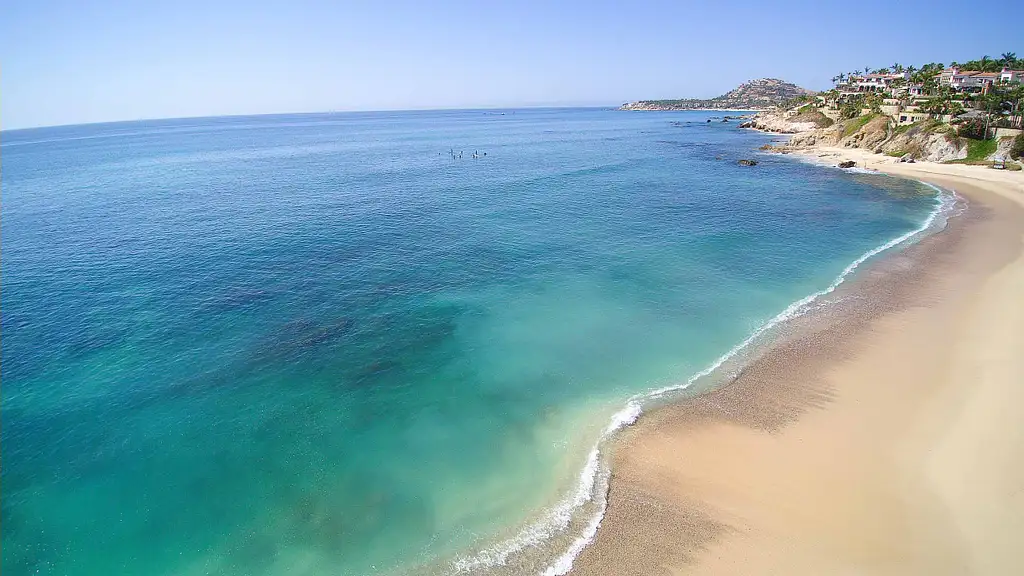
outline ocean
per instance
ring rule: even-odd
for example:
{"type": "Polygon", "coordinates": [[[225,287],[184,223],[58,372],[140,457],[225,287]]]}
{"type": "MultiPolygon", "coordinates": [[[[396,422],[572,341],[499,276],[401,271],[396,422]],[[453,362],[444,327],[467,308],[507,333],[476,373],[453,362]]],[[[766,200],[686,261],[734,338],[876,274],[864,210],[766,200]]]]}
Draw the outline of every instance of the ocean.
{"type": "Polygon", "coordinates": [[[562,574],[600,522],[609,473],[604,443],[652,401],[663,401],[699,377],[724,380],[723,361],[736,362],[746,347],[856,273],[856,265],[926,230],[947,203],[938,191],[916,182],[822,167],[756,151],[773,137],[741,129],[712,112],[620,112],[602,109],[525,109],[283,115],[144,121],[2,132],[2,570],[4,574],[235,575],[562,574]],[[757,158],[758,166],[738,166],[741,158],[757,158]]]}

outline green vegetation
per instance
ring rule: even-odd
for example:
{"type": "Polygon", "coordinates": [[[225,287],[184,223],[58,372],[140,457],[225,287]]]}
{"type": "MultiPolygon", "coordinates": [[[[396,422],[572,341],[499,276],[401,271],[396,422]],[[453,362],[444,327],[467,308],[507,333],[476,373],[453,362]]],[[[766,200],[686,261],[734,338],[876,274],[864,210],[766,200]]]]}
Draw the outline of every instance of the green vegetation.
{"type": "MultiPolygon", "coordinates": [[[[778,105],[781,109],[788,110],[805,103],[813,103],[815,100],[815,96],[810,94],[802,94],[785,100],[778,105]]],[[[807,104],[804,108],[811,106],[811,104],[807,104]]]]}
{"type": "Polygon", "coordinates": [[[985,159],[995,152],[998,144],[997,140],[982,140],[967,138],[960,138],[961,141],[966,142],[967,150],[967,156],[963,159],[953,160],[946,163],[973,164],[987,164],[991,162],[985,159]]]}
{"type": "Polygon", "coordinates": [[[872,113],[854,118],[846,121],[843,128],[843,138],[847,137],[857,132],[877,116],[876,114],[872,113]]]}
{"type": "Polygon", "coordinates": [[[960,64],[953,62],[951,66],[955,65],[965,70],[977,70],[987,72],[999,72],[1004,66],[1013,69],[1019,69],[1024,68],[1024,59],[1017,58],[1015,53],[1011,52],[1007,52],[1002,54],[999,59],[993,59],[986,55],[980,59],[970,61],[960,64]]]}
{"type": "Polygon", "coordinates": [[[817,128],[825,128],[832,125],[835,122],[830,118],[824,115],[822,112],[812,105],[807,105],[798,109],[798,113],[789,119],[792,122],[805,122],[814,123],[817,128]]]}
{"type": "MultiPolygon", "coordinates": [[[[934,87],[934,76],[940,73],[945,67],[943,63],[933,63],[924,64],[919,68],[912,65],[907,66],[897,63],[885,67],[874,69],[870,67],[836,75],[831,79],[835,83],[842,84],[852,77],[860,76],[871,73],[909,73],[911,83],[925,84],[925,88],[934,87]]],[[[963,70],[973,70],[989,72],[998,72],[1004,67],[1012,69],[1024,69],[1024,58],[1018,58],[1014,52],[1007,52],[994,59],[986,55],[979,59],[968,61],[963,63],[951,62],[949,66],[956,66],[963,70]]]]}
{"type": "Polygon", "coordinates": [[[872,113],[877,114],[881,114],[881,106],[883,99],[880,94],[869,94],[865,97],[864,106],[869,108],[872,113]]]}
{"type": "Polygon", "coordinates": [[[894,127],[892,131],[893,136],[908,133],[912,135],[919,133],[939,132],[943,132],[948,129],[948,125],[942,124],[938,120],[929,118],[911,124],[907,124],[894,127]]]}
{"type": "MultiPolygon", "coordinates": [[[[838,112],[841,123],[832,134],[851,141],[846,143],[871,148],[878,152],[885,148],[889,156],[919,158],[967,154],[960,163],[986,163],[985,158],[992,156],[999,147],[997,140],[991,138],[993,128],[1018,128],[1024,112],[1024,83],[997,81],[984,85],[960,86],[942,81],[941,74],[947,65],[933,61],[918,68],[897,63],[878,69],[868,67],[834,76],[837,88],[818,94],[825,105],[838,112]],[[896,126],[888,117],[896,119],[902,111],[920,113],[929,118],[909,125],[896,126]],[[866,75],[873,74],[907,73],[908,77],[890,77],[878,82],[860,82],[866,75]],[[931,146],[937,136],[942,137],[956,149],[956,154],[947,148],[931,146]],[[882,110],[886,108],[885,123],[875,118],[883,117],[882,110]]],[[[1024,69],[1024,60],[1007,51],[997,58],[987,56],[959,64],[953,61],[948,65],[964,71],[997,72],[1005,67],[1016,70],[1024,69]]],[[[1024,159],[1024,135],[1010,142],[1002,138],[1003,149],[1011,145],[1006,157],[1024,159]]],[[[802,116],[810,108],[806,106],[797,110],[802,116]]]]}
{"type": "Polygon", "coordinates": [[[979,118],[970,118],[959,123],[956,128],[956,132],[958,136],[970,139],[983,140],[987,138],[988,127],[986,120],[979,118]]]}
{"type": "Polygon", "coordinates": [[[1014,159],[1020,159],[1024,158],[1024,133],[1017,135],[1014,140],[1009,152],[1010,157],[1014,159]]]}
{"type": "MultiPolygon", "coordinates": [[[[957,164],[981,166],[985,166],[989,167],[993,165],[992,160],[984,160],[968,161],[964,159],[952,160],[943,163],[948,164],[957,164]]],[[[1007,160],[1005,163],[1005,170],[1010,171],[1021,171],[1022,167],[1020,163],[1007,160]]]]}
{"type": "Polygon", "coordinates": [[[996,152],[998,141],[993,139],[989,140],[983,140],[967,139],[968,154],[966,160],[971,161],[978,161],[982,160],[996,152]]]}

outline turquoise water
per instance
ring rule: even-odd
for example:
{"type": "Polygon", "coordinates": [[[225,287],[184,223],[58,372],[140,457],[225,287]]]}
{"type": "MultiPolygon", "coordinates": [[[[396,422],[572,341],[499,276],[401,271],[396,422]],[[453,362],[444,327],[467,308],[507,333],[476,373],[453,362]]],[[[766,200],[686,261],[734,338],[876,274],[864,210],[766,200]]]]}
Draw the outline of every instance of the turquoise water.
{"type": "Polygon", "coordinates": [[[934,192],[916,183],[813,166],[770,155],[753,169],[735,164],[769,139],[701,113],[635,113],[576,109],[265,116],[156,121],[12,131],[2,133],[2,482],[3,574],[379,574],[473,570],[542,571],[596,516],[599,500],[572,500],[594,444],[627,397],[688,380],[796,300],[828,286],[851,262],[873,248],[919,227],[937,206],[934,192]]]}

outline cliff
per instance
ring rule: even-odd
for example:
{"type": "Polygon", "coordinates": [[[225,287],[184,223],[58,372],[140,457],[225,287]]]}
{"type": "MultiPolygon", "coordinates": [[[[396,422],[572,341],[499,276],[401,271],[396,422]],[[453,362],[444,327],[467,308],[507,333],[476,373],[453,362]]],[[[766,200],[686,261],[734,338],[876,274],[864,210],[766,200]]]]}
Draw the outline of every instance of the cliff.
{"type": "Polygon", "coordinates": [[[748,121],[739,126],[745,128],[752,128],[767,132],[789,134],[795,134],[831,126],[834,122],[816,109],[808,105],[798,109],[788,110],[777,108],[760,112],[748,121]]]}
{"type": "Polygon", "coordinates": [[[811,131],[794,136],[789,144],[793,147],[806,148],[817,146],[830,146],[846,148],[862,148],[872,151],[900,157],[907,155],[915,159],[939,162],[964,159],[967,155],[967,148],[964,141],[947,125],[936,122],[923,122],[918,125],[894,129],[890,127],[888,118],[883,115],[866,115],[842,122],[833,127],[811,131]]]}
{"type": "Polygon", "coordinates": [[[779,151],[784,151],[822,147],[860,148],[897,157],[909,156],[914,159],[941,162],[966,159],[968,155],[968,143],[966,139],[958,137],[950,126],[936,121],[927,121],[908,126],[894,127],[886,116],[879,114],[869,114],[819,127],[812,123],[799,121],[804,114],[793,114],[797,111],[772,110],[760,113],[742,126],[770,132],[795,134],[785,145],[770,148],[779,151]]]}
{"type": "Polygon", "coordinates": [[[624,104],[619,110],[673,110],[718,109],[759,110],[767,109],[797,97],[813,94],[811,91],[778,79],[766,78],[750,81],[723,95],[709,99],[647,100],[624,104]]]}

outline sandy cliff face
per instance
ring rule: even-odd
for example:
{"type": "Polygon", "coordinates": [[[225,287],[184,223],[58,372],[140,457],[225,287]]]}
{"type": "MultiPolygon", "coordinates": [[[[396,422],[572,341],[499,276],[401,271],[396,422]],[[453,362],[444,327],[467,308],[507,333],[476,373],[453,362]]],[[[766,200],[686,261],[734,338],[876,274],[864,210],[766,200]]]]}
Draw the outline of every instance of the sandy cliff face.
{"type": "Polygon", "coordinates": [[[819,127],[816,122],[802,119],[797,116],[788,116],[789,111],[775,110],[769,110],[755,115],[753,119],[741,125],[741,127],[747,127],[767,132],[787,134],[796,134],[815,130],[819,127]]]}
{"type": "Polygon", "coordinates": [[[821,128],[816,127],[813,123],[794,121],[800,120],[800,116],[792,116],[792,112],[774,110],[760,113],[742,126],[770,132],[794,134],[790,141],[780,149],[802,149],[820,147],[860,148],[898,156],[908,155],[914,159],[941,162],[966,158],[967,150],[962,141],[953,134],[947,126],[932,122],[924,122],[906,129],[897,130],[890,126],[888,117],[881,115],[870,117],[861,116],[821,128]]]}
{"type": "Polygon", "coordinates": [[[951,138],[946,133],[930,133],[922,131],[914,134],[909,133],[897,134],[884,143],[881,147],[881,151],[888,154],[901,156],[908,155],[916,159],[940,162],[966,158],[968,149],[955,138],[951,138]]]}

